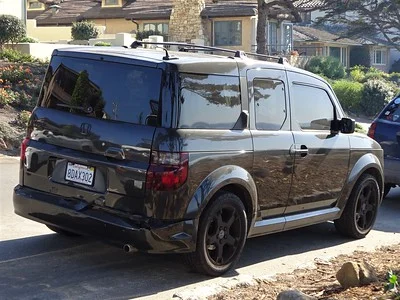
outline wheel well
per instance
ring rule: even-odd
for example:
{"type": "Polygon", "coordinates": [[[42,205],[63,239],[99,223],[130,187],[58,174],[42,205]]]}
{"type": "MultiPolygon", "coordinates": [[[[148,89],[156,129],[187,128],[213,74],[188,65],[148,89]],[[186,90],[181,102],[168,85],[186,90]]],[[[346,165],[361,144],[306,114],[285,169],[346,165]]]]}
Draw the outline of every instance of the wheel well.
{"type": "Polygon", "coordinates": [[[243,187],[239,185],[233,184],[232,184],[224,186],[221,190],[221,191],[225,191],[230,192],[238,196],[241,200],[245,208],[246,215],[247,215],[248,224],[248,228],[249,230],[251,225],[253,214],[253,209],[254,209],[251,197],[249,192],[243,187]]]}
{"type": "Polygon", "coordinates": [[[375,168],[370,168],[366,170],[365,169],[364,174],[369,174],[375,177],[377,181],[381,192],[383,191],[383,180],[381,175],[379,171],[375,168]]]}

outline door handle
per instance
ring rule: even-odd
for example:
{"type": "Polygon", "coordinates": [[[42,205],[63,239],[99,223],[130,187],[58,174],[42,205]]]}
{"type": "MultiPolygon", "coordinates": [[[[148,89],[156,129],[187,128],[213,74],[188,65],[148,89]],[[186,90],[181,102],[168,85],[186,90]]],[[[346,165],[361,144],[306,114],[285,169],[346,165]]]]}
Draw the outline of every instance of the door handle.
{"type": "Polygon", "coordinates": [[[308,148],[304,145],[292,145],[292,147],[290,149],[290,154],[296,156],[300,157],[304,157],[308,155],[308,148]]]}
{"type": "Polygon", "coordinates": [[[104,155],[107,157],[115,159],[124,160],[125,160],[125,154],[123,150],[119,148],[114,147],[110,147],[106,149],[104,155]]]}

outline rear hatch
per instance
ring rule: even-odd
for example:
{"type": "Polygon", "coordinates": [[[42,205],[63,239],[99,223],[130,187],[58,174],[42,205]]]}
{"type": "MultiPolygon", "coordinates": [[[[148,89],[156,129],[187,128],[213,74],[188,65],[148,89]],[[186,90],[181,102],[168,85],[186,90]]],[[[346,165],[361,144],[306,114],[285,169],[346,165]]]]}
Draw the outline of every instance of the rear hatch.
{"type": "Polygon", "coordinates": [[[369,132],[369,136],[373,138],[380,144],[384,151],[385,159],[389,159],[400,160],[400,96],[398,96],[389,103],[378,116],[374,122],[371,125],[369,132]]]}
{"type": "Polygon", "coordinates": [[[145,215],[145,187],[146,175],[149,165],[152,140],[159,117],[159,106],[162,72],[155,63],[140,65],[140,60],[133,64],[112,62],[103,57],[88,59],[58,55],[53,57],[45,78],[38,106],[33,112],[28,145],[25,154],[25,172],[23,178],[23,185],[62,196],[73,201],[77,200],[85,206],[93,204],[120,211],[145,215]]]}

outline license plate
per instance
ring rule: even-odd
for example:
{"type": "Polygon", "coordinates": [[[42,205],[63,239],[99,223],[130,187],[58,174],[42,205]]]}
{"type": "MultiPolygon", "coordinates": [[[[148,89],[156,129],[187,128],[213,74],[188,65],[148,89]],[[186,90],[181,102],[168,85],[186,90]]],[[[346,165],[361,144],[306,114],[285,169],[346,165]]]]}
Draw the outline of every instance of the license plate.
{"type": "Polygon", "coordinates": [[[78,164],[74,163],[68,162],[65,175],[65,180],[66,180],[85,185],[92,186],[94,181],[95,168],[93,167],[78,164]]]}

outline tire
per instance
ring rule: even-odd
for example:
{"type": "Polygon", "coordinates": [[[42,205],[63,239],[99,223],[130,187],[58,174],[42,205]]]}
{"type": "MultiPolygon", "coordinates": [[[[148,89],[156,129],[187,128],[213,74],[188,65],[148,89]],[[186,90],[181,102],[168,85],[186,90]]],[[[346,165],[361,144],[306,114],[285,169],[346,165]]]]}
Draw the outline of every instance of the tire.
{"type": "Polygon", "coordinates": [[[245,243],[247,232],[247,218],[243,204],[238,196],[229,192],[220,192],[216,197],[212,203],[208,206],[201,216],[197,236],[197,240],[196,251],[185,255],[186,261],[190,268],[197,272],[212,276],[220,276],[232,268],[239,259],[245,243]]]}
{"type": "Polygon", "coordinates": [[[384,191],[383,198],[385,198],[390,191],[393,186],[390,184],[385,184],[384,187],[384,191]]]}
{"type": "Polygon", "coordinates": [[[65,230],[55,226],[49,225],[46,224],[46,225],[50,230],[54,231],[54,232],[64,236],[73,237],[77,237],[81,235],[65,230]]]}
{"type": "Polygon", "coordinates": [[[380,202],[380,189],[376,179],[372,175],[364,174],[360,178],[355,185],[344,210],[341,217],[334,222],[338,232],[345,236],[358,239],[363,238],[367,235],[374,225],[380,202]]]}

